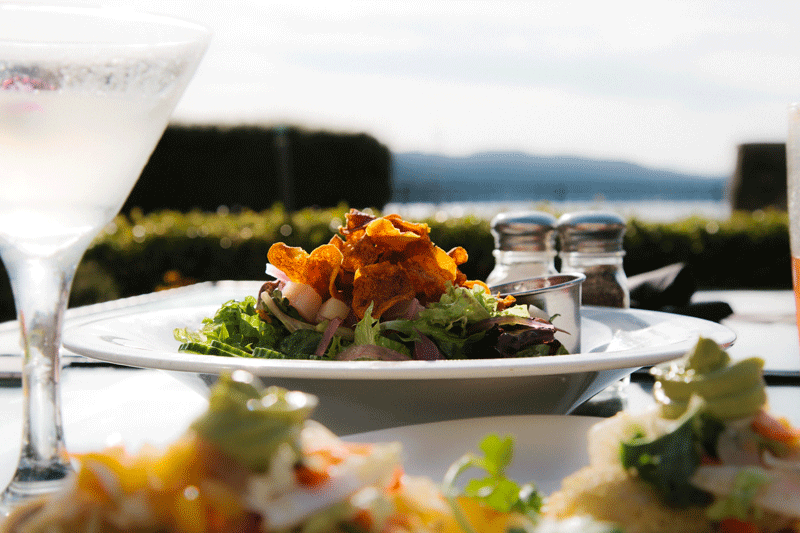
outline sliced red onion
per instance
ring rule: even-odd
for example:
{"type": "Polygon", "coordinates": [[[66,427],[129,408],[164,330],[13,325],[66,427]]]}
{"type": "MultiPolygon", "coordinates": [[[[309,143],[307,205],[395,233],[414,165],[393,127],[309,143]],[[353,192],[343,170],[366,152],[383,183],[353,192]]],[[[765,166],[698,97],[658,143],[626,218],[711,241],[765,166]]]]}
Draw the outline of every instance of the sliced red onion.
{"type": "Polygon", "coordinates": [[[338,354],[336,359],[343,361],[351,361],[361,359],[391,361],[399,361],[410,360],[410,357],[389,348],[372,345],[352,345],[338,354]]]}
{"type": "Polygon", "coordinates": [[[342,322],[342,318],[334,318],[329,322],[315,351],[315,356],[321,356],[325,354],[337,330],[342,322]]]}

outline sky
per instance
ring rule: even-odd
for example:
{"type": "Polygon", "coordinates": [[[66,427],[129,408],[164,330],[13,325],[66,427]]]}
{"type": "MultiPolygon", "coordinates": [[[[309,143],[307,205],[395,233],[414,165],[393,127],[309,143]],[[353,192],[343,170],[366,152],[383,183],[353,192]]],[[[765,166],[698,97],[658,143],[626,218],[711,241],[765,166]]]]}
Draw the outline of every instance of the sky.
{"type": "Polygon", "coordinates": [[[555,1],[551,2],[408,0],[349,2],[334,0],[280,2],[248,0],[94,0],[101,3],[181,16],[209,26],[214,32],[213,42],[174,115],[182,123],[285,124],[336,131],[370,133],[395,152],[418,151],[458,156],[489,150],[512,150],[544,155],[573,155],[632,162],[648,166],[710,176],[729,176],[735,168],[737,145],[750,142],[782,142],[786,139],[787,105],[800,98],[800,1],[555,1]]]}

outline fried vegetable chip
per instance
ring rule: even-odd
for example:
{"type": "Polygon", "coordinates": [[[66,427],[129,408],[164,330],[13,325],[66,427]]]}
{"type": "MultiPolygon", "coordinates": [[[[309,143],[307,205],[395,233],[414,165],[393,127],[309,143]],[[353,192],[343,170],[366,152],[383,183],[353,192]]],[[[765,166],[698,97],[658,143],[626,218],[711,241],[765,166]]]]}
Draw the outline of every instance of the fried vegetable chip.
{"type": "Polygon", "coordinates": [[[305,283],[311,286],[324,298],[328,298],[330,295],[329,287],[341,268],[343,258],[343,254],[333,245],[321,245],[311,252],[306,267],[306,279],[305,283]]]}
{"type": "Polygon", "coordinates": [[[466,251],[463,247],[458,246],[453,248],[448,252],[447,252],[450,257],[455,261],[456,265],[460,265],[466,263],[468,259],[468,255],[466,251]]]}
{"type": "Polygon", "coordinates": [[[399,229],[387,218],[379,218],[369,223],[366,227],[366,234],[370,239],[373,244],[379,248],[383,247],[387,251],[391,251],[402,252],[410,243],[418,241],[423,238],[419,233],[412,231],[403,231],[399,229]]]}
{"type": "Polygon", "coordinates": [[[306,251],[299,247],[291,247],[283,243],[275,243],[270,248],[268,252],[268,259],[271,264],[280,270],[291,280],[295,282],[302,282],[305,278],[305,269],[309,255],[306,251]]]}
{"type": "Polygon", "coordinates": [[[371,304],[373,317],[378,317],[393,305],[416,298],[423,304],[439,301],[449,285],[472,287],[478,285],[489,291],[483,282],[469,281],[458,267],[467,262],[468,254],[464,248],[456,247],[446,252],[431,241],[428,224],[408,222],[395,214],[378,217],[353,209],[345,215],[345,224],[331,240],[310,253],[281,243],[274,244],[267,255],[271,264],[285,273],[290,280],[312,286],[323,299],[334,297],[350,304],[355,315],[360,319],[371,304]]]}
{"type": "Polygon", "coordinates": [[[281,270],[292,281],[309,285],[324,299],[330,297],[330,286],[341,268],[343,257],[342,252],[333,244],[321,245],[309,254],[299,247],[291,247],[281,243],[274,243],[268,252],[268,258],[271,264],[281,270]]]}
{"type": "Polygon", "coordinates": [[[401,266],[387,262],[382,262],[376,264],[364,266],[356,273],[353,282],[353,297],[352,308],[358,318],[361,319],[370,305],[374,305],[370,316],[377,319],[388,309],[399,302],[411,300],[414,296],[414,289],[407,274],[401,266]]]}
{"type": "Polygon", "coordinates": [[[363,230],[367,224],[374,220],[377,218],[372,215],[352,209],[345,216],[347,226],[338,228],[342,234],[348,237],[357,230],[363,230]]]}
{"type": "Polygon", "coordinates": [[[441,296],[447,289],[447,284],[455,282],[457,268],[454,261],[441,249],[431,244],[400,263],[409,276],[417,297],[423,305],[429,302],[438,301],[441,296]]]}
{"type": "Polygon", "coordinates": [[[393,225],[396,228],[402,232],[410,232],[415,233],[421,237],[426,237],[430,231],[430,229],[427,224],[419,223],[414,223],[403,220],[398,214],[391,214],[384,217],[384,219],[390,221],[393,225]]]}
{"type": "Polygon", "coordinates": [[[349,272],[354,273],[360,268],[364,266],[380,262],[381,256],[380,250],[375,245],[370,238],[364,237],[357,240],[349,240],[344,243],[342,268],[349,272]]]}

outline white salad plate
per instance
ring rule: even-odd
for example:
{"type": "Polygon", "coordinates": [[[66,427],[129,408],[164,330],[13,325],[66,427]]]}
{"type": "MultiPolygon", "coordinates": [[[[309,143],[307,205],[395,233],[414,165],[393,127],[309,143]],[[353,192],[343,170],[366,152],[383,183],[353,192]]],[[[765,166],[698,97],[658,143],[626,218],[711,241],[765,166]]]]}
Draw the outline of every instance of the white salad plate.
{"type": "Polygon", "coordinates": [[[172,332],[176,328],[199,328],[204,317],[213,316],[219,305],[127,312],[94,318],[65,329],[63,343],[69,351],[98,360],[122,365],[167,371],[204,394],[219,374],[239,370],[246,370],[260,377],[264,383],[307,392],[321,397],[315,417],[340,435],[411,424],[483,416],[530,414],[567,414],[610,384],[636,369],[680,357],[692,347],[700,336],[711,338],[724,348],[730,346],[736,339],[734,331],[717,323],[686,316],[652,311],[583,307],[581,315],[581,353],[533,358],[430,361],[317,361],[238,358],[180,353],[172,332]]]}
{"type": "Polygon", "coordinates": [[[450,465],[465,453],[471,452],[480,455],[479,443],[488,434],[496,434],[501,437],[510,436],[514,439],[513,459],[505,475],[521,484],[532,482],[542,494],[547,495],[559,490],[562,479],[589,464],[587,445],[587,434],[590,427],[603,419],[594,417],[546,415],[518,415],[512,416],[484,417],[404,426],[345,436],[344,440],[355,442],[398,442],[402,444],[403,454],[403,470],[410,475],[426,476],[437,482],[441,481],[450,465]]]}

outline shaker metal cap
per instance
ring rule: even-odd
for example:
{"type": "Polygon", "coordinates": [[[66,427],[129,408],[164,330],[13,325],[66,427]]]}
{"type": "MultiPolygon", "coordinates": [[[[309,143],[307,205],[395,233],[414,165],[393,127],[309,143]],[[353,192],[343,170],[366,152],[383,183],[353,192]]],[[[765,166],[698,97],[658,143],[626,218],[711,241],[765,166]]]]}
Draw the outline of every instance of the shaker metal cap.
{"type": "Polygon", "coordinates": [[[590,211],[563,214],[557,221],[557,228],[562,252],[607,253],[623,251],[623,239],[626,228],[626,222],[622,217],[612,212],[590,211]]]}
{"type": "Polygon", "coordinates": [[[495,216],[491,222],[491,232],[494,237],[496,249],[504,251],[555,251],[555,235],[556,217],[548,213],[536,211],[525,211],[521,212],[501,213],[495,216]]]}

